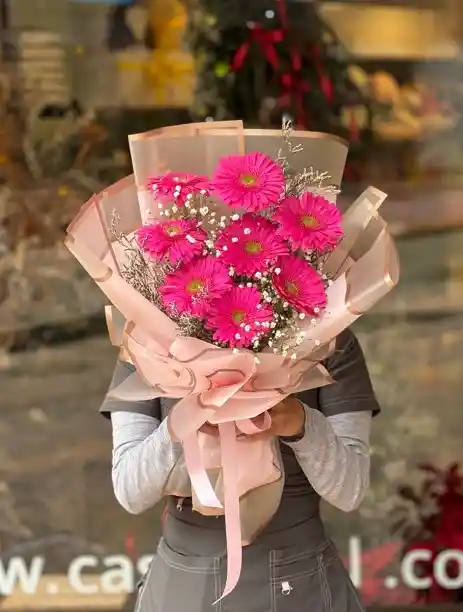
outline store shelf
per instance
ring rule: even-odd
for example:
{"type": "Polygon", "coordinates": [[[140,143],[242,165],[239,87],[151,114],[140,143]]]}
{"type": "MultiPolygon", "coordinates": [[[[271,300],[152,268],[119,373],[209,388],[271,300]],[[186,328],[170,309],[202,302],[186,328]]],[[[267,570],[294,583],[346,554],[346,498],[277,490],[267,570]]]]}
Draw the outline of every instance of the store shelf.
{"type": "Polygon", "coordinates": [[[442,18],[442,13],[433,4],[418,2],[387,2],[367,0],[352,0],[348,2],[340,2],[332,0],[320,0],[317,5],[322,16],[339,38],[351,57],[361,62],[422,62],[451,61],[459,55],[459,48],[450,34],[448,22],[442,18]]]}

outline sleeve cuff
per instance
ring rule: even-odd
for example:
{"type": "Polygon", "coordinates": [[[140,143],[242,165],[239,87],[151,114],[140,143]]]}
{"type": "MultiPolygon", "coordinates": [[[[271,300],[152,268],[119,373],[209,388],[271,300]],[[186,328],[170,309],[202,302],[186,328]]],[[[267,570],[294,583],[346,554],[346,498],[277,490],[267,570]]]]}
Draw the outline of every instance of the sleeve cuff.
{"type": "Polygon", "coordinates": [[[303,431],[299,434],[292,436],[280,436],[280,440],[287,445],[291,447],[296,448],[297,444],[307,439],[309,433],[309,429],[308,424],[310,420],[309,411],[310,409],[305,403],[301,402],[304,408],[305,416],[304,427],[303,431]]]}

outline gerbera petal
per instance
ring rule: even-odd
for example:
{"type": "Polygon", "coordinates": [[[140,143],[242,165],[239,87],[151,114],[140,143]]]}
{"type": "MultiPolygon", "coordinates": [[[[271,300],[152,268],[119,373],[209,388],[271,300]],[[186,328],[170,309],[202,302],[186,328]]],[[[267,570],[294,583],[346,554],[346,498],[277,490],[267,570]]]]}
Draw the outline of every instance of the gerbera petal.
{"type": "Polygon", "coordinates": [[[155,259],[168,259],[170,263],[175,264],[181,261],[185,263],[197,256],[201,254],[204,244],[207,239],[207,233],[193,220],[173,219],[163,221],[159,221],[141,228],[136,232],[137,241],[141,249],[151,257],[155,259]]]}
{"type": "Polygon", "coordinates": [[[279,272],[273,274],[272,280],[275,288],[282,298],[290,304],[297,312],[314,316],[318,316],[321,311],[325,308],[327,299],[324,281],[316,270],[307,262],[303,258],[292,255],[281,259],[277,264],[279,272]]]}
{"type": "Polygon", "coordinates": [[[335,205],[322,196],[307,192],[299,198],[292,196],[282,201],[274,217],[279,225],[278,234],[289,239],[294,249],[301,249],[305,251],[311,251],[324,252],[332,249],[336,246],[343,234],[341,225],[342,215],[335,205]]]}
{"type": "Polygon", "coordinates": [[[164,282],[159,291],[165,307],[171,310],[173,308],[178,313],[190,313],[202,317],[206,315],[209,306],[212,301],[220,298],[231,288],[231,281],[227,268],[217,258],[210,256],[199,257],[184,265],[174,272],[166,276],[164,282]]]}
{"type": "Polygon", "coordinates": [[[242,208],[251,212],[258,212],[278,203],[284,188],[284,174],[280,165],[268,156],[261,153],[251,153],[243,156],[235,155],[222,158],[215,171],[211,186],[213,192],[232,208],[242,208]]]}
{"type": "Polygon", "coordinates": [[[209,177],[187,173],[180,173],[170,172],[163,175],[149,178],[147,182],[147,187],[155,196],[159,201],[166,204],[173,203],[180,207],[184,206],[187,200],[198,194],[209,195],[209,177]]]}
{"type": "Polygon", "coordinates": [[[276,234],[276,226],[268,220],[258,215],[246,214],[240,219],[232,222],[222,231],[218,234],[216,245],[221,252],[221,260],[233,267],[239,275],[251,276],[259,272],[263,272],[279,258],[289,254],[288,244],[276,234]]]}
{"type": "Polygon", "coordinates": [[[214,332],[213,339],[222,344],[232,347],[248,347],[263,336],[267,334],[273,317],[273,312],[271,306],[263,301],[261,293],[256,288],[243,286],[233,286],[221,299],[213,302],[209,311],[206,323],[206,327],[214,332]]]}

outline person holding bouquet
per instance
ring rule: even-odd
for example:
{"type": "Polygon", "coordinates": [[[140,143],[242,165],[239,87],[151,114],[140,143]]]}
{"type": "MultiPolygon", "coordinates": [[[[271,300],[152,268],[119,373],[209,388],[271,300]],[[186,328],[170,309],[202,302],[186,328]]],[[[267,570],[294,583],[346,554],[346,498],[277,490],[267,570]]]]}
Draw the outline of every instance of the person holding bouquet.
{"type": "MultiPolygon", "coordinates": [[[[378,209],[386,194],[369,187],[342,217],[333,200],[339,189],[326,183],[328,172],[304,165],[303,142],[312,144],[312,160],[317,149],[326,164],[333,161],[325,145],[330,136],[297,131],[298,145],[293,142],[290,125],[284,122],[282,134],[244,129],[241,122],[225,122],[212,125],[175,126],[130,138],[134,173],[87,202],[69,227],[66,244],[112,302],[107,312],[111,341],[120,348],[119,360],[101,411],[111,421],[113,441],[112,479],[116,498],[129,513],[140,514],[167,497],[167,510],[163,536],[137,594],[136,612],[346,612],[363,610],[358,594],[320,519],[321,499],[346,512],[357,509],[369,484],[369,440],[372,418],[380,411],[359,343],[349,326],[397,284],[398,276],[397,252],[378,209]]],[[[337,163],[341,168],[347,147],[334,139],[337,163]]]]}
{"type": "MultiPolygon", "coordinates": [[[[169,496],[163,537],[158,553],[140,590],[138,612],[177,612],[184,609],[190,612],[326,612],[344,612],[364,609],[335,548],[325,533],[319,510],[321,498],[346,512],[355,510],[361,502],[369,484],[369,439],[372,415],[377,414],[379,409],[360,346],[353,332],[346,330],[337,339],[335,353],[325,364],[336,383],[287,398],[271,410],[272,428],[263,435],[278,436],[286,477],[281,503],[275,516],[253,543],[243,548],[243,569],[237,588],[213,607],[212,603],[220,597],[225,582],[226,548],[224,517],[205,516],[193,511],[191,500],[169,496]]],[[[169,435],[168,414],[174,400],[156,400],[133,402],[105,399],[101,412],[111,418],[113,437],[113,480],[115,496],[129,513],[140,514],[162,500],[165,483],[183,448],[169,435]]],[[[117,386],[135,369],[129,363],[118,361],[111,386],[117,386]]],[[[204,429],[211,436],[216,435],[213,426],[204,429]]]]}

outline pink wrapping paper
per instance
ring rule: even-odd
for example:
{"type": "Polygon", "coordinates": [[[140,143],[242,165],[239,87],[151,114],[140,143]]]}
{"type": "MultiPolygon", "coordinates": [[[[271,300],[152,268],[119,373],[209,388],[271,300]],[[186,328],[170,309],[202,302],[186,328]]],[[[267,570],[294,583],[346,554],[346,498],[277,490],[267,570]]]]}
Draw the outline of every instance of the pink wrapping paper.
{"type": "MultiPolygon", "coordinates": [[[[228,575],[223,597],[232,591],[238,581],[241,569],[241,545],[251,541],[271,519],[278,507],[284,480],[277,444],[272,440],[252,440],[252,434],[264,431],[270,424],[269,410],[291,393],[318,387],[334,382],[320,362],[330,353],[335,337],[393,288],[398,281],[399,269],[396,249],[378,210],[386,195],[370,187],[351,207],[344,217],[344,238],[327,260],[326,268],[335,280],[328,290],[328,308],[316,325],[300,322],[306,340],[297,348],[295,360],[265,351],[257,355],[247,350],[222,349],[193,338],[178,337],[175,324],[124,280],[121,274],[126,255],[110,232],[115,213],[118,219],[117,232],[129,234],[158,214],[144,186],[148,177],[168,171],[177,171],[209,174],[222,155],[258,150],[276,157],[281,132],[243,129],[240,121],[171,127],[129,138],[135,175],[118,182],[86,203],[68,229],[67,246],[114,305],[107,312],[112,341],[136,367],[136,372],[113,391],[114,397],[125,400],[167,397],[180,399],[169,416],[170,434],[182,443],[189,481],[174,475],[166,484],[165,494],[193,497],[195,509],[205,514],[225,514],[228,552],[228,575]],[[219,425],[219,438],[213,438],[197,431],[207,422],[219,425]]],[[[347,151],[345,143],[328,135],[294,132],[294,139],[303,142],[302,164],[329,171],[334,183],[340,182],[347,151]]]]}

